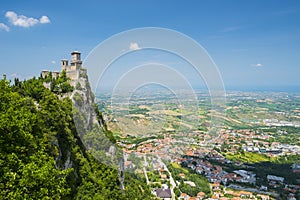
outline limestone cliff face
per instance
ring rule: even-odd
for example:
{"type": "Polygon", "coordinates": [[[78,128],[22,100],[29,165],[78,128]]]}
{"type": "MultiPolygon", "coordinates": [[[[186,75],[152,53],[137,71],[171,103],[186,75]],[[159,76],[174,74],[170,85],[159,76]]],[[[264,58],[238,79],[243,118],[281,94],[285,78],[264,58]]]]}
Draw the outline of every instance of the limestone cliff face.
{"type": "Polygon", "coordinates": [[[123,164],[124,166],[122,150],[116,147],[115,141],[113,141],[113,137],[111,133],[107,130],[102,114],[98,110],[98,108],[95,103],[95,97],[91,89],[88,79],[87,72],[86,70],[82,70],[80,74],[79,79],[70,81],[74,87],[74,91],[70,94],[70,98],[72,99],[74,107],[73,111],[73,118],[76,126],[77,132],[80,136],[81,140],[85,147],[97,160],[106,165],[119,171],[119,177],[122,189],[124,189],[123,164]]]}
{"type": "Polygon", "coordinates": [[[93,124],[100,126],[101,124],[102,128],[104,128],[103,124],[98,120],[94,104],[95,104],[94,94],[92,93],[88,78],[86,71],[87,70],[81,71],[79,78],[79,79],[71,81],[71,85],[75,86],[74,87],[74,91],[71,93],[70,97],[73,102],[74,108],[74,109],[78,109],[81,114],[83,114],[83,116],[85,120],[83,126],[86,130],[90,130],[92,128],[93,124]]]}
{"type": "Polygon", "coordinates": [[[95,103],[95,98],[90,86],[87,75],[86,70],[82,70],[77,80],[72,80],[71,83],[75,89],[70,95],[73,102],[73,118],[76,126],[77,132],[86,148],[99,160],[104,163],[110,165],[115,165],[118,161],[114,159],[117,153],[117,149],[111,133],[107,129],[102,114],[98,111],[98,107],[95,103]],[[110,133],[111,135],[107,135],[110,133]]]}
{"type": "MultiPolygon", "coordinates": [[[[72,130],[73,134],[77,139],[77,144],[80,144],[82,152],[91,148],[91,142],[86,140],[85,136],[91,132],[93,128],[97,127],[99,134],[103,135],[107,130],[101,114],[98,111],[96,106],[94,102],[95,100],[94,95],[89,84],[88,78],[86,70],[81,70],[80,74],[78,79],[69,80],[70,85],[74,87],[73,91],[67,93],[61,94],[57,94],[58,98],[62,100],[69,97],[72,101],[73,106],[72,109],[73,119],[75,126],[75,130],[72,130]]],[[[65,144],[66,138],[62,137],[63,138],[53,138],[52,145],[58,146],[58,155],[56,158],[56,164],[57,168],[67,169],[73,167],[74,162],[72,152],[72,144],[65,144]]],[[[47,85],[50,90],[50,83],[43,83],[47,85]]]]}

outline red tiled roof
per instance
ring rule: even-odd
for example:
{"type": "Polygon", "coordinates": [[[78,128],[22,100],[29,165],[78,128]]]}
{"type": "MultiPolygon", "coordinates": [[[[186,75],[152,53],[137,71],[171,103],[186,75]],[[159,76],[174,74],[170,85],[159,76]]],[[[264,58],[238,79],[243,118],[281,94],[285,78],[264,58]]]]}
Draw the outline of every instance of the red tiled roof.
{"type": "Polygon", "coordinates": [[[201,191],[201,192],[198,193],[197,196],[205,196],[205,193],[201,191]]]}

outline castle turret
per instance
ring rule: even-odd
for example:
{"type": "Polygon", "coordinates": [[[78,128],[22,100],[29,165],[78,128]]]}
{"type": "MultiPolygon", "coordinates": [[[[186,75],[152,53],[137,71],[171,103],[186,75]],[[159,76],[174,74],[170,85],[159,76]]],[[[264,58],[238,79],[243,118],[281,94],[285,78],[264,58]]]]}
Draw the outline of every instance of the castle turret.
{"type": "Polygon", "coordinates": [[[71,66],[76,66],[76,69],[80,69],[81,67],[82,62],[81,59],[81,53],[77,51],[73,51],[71,54],[71,66]]]}
{"type": "Polygon", "coordinates": [[[62,72],[63,70],[67,71],[68,64],[68,60],[67,59],[63,59],[61,60],[61,64],[62,72]]]}

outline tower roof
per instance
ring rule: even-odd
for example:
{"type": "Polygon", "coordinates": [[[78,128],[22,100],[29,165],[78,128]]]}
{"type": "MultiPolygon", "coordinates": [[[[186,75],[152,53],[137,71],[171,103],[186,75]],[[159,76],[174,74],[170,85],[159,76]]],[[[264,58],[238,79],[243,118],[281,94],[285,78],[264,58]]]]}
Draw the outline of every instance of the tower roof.
{"type": "Polygon", "coordinates": [[[78,51],[73,51],[71,54],[71,55],[76,54],[80,54],[80,52],[78,51]]]}

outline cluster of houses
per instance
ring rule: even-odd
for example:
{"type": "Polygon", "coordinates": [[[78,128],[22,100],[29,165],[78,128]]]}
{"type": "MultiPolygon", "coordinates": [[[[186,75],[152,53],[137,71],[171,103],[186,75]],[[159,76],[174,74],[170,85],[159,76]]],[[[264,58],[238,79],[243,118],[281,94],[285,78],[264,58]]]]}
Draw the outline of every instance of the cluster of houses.
{"type": "MultiPolygon", "coordinates": [[[[222,182],[225,186],[229,181],[234,182],[238,182],[255,184],[256,180],[255,176],[257,175],[253,173],[254,172],[243,170],[236,170],[232,173],[229,173],[224,170],[223,170],[221,166],[211,164],[209,161],[201,159],[202,158],[188,157],[184,157],[186,158],[182,158],[181,164],[185,165],[193,170],[197,173],[199,174],[203,174],[211,183],[220,183],[222,182]]],[[[215,159],[220,159],[222,155],[218,155],[214,154],[216,155],[215,159]]]]}
{"type": "MultiPolygon", "coordinates": [[[[219,191],[216,191],[214,185],[217,185],[221,183],[225,186],[228,185],[228,182],[241,183],[247,183],[255,185],[256,181],[256,174],[251,171],[241,170],[235,170],[231,173],[224,171],[221,166],[211,164],[209,161],[195,156],[195,152],[189,149],[186,153],[190,155],[181,159],[181,164],[182,164],[195,171],[196,173],[204,175],[212,184],[213,188],[214,196],[219,198],[221,194],[219,191]]],[[[268,184],[274,188],[279,187],[290,193],[288,200],[289,199],[294,199],[295,193],[300,190],[300,185],[289,185],[285,183],[284,177],[277,176],[269,174],[267,176],[268,184]]],[[[242,195],[236,193],[232,196],[244,198],[247,193],[249,198],[254,197],[250,191],[262,194],[256,195],[263,199],[270,199],[268,194],[277,195],[274,193],[268,192],[268,186],[263,186],[259,189],[243,188],[239,186],[233,187],[231,183],[228,187],[239,190],[242,195]],[[242,190],[249,190],[248,192],[242,190]],[[245,194],[242,192],[247,192],[245,194]]],[[[223,156],[214,150],[212,150],[206,157],[213,160],[217,160],[223,163],[229,163],[232,162],[228,160],[223,156]]],[[[291,167],[293,173],[300,173],[300,164],[295,163],[291,167]]],[[[228,191],[223,192],[229,194],[228,191]]]]}
{"type": "MultiPolygon", "coordinates": [[[[210,164],[209,159],[219,161],[221,163],[232,163],[232,162],[216,151],[199,146],[193,149],[189,148],[189,140],[181,141],[185,148],[180,147],[178,138],[174,138],[170,135],[165,135],[165,137],[161,139],[154,139],[148,140],[137,145],[118,142],[119,145],[123,147],[124,153],[128,155],[134,153],[137,157],[141,158],[145,155],[157,155],[164,159],[170,160],[170,161],[182,164],[193,170],[197,173],[205,176],[212,185],[213,196],[210,198],[206,197],[204,193],[200,191],[196,197],[191,197],[187,194],[183,193],[177,198],[187,200],[214,199],[238,199],[245,198],[254,199],[258,197],[265,200],[271,199],[269,194],[268,196],[268,187],[264,186],[256,192],[253,192],[241,189],[237,191],[226,190],[222,191],[218,185],[222,184],[226,187],[230,183],[246,183],[255,185],[256,181],[256,174],[251,171],[243,170],[235,170],[232,172],[228,172],[223,170],[222,166],[210,164]],[[233,198],[228,198],[224,197],[224,193],[233,196],[233,198]],[[261,193],[256,196],[252,193],[261,193]],[[186,157],[181,157],[181,155],[186,155],[186,157]],[[205,155],[207,159],[203,159],[205,155]]],[[[300,153],[299,146],[287,145],[276,142],[268,142],[271,136],[267,134],[263,134],[250,130],[222,130],[221,137],[215,142],[221,144],[225,143],[230,144],[228,151],[234,151],[240,149],[244,151],[264,153],[272,156],[290,153],[300,153]]],[[[284,190],[288,191],[292,194],[299,189],[298,186],[284,186],[284,181],[283,177],[268,175],[269,186],[275,187],[274,186],[279,185],[283,186],[284,190]]],[[[166,187],[154,189],[153,194],[162,199],[172,199],[172,191],[166,187]]],[[[300,172],[300,165],[296,163],[293,167],[293,172],[297,173],[300,172]]],[[[153,166],[154,170],[160,171],[163,167],[158,165],[160,164],[156,162],[153,166]]],[[[167,180],[168,178],[165,173],[159,173],[161,180],[167,180]]],[[[128,161],[124,164],[129,168],[135,165],[130,161],[128,161]]],[[[193,182],[186,180],[185,183],[192,186],[193,182]]],[[[185,174],[179,174],[184,180],[185,174]]],[[[290,195],[289,199],[293,200],[293,195],[290,195]]],[[[243,163],[233,163],[238,165],[243,163]]]]}
{"type": "Polygon", "coordinates": [[[298,122],[294,122],[286,121],[275,119],[264,119],[263,122],[265,125],[270,126],[275,126],[279,127],[284,126],[296,127],[300,127],[300,124],[298,122]]]}
{"type": "Polygon", "coordinates": [[[257,152],[266,154],[270,156],[281,155],[295,154],[299,154],[300,152],[300,147],[297,145],[282,144],[278,142],[274,142],[270,144],[267,141],[267,145],[266,145],[260,141],[261,142],[255,141],[251,141],[253,142],[248,142],[247,145],[243,145],[242,147],[244,151],[249,152],[257,152]]]}
{"type": "Polygon", "coordinates": [[[264,133],[260,133],[259,131],[255,131],[247,129],[243,130],[220,130],[220,137],[216,142],[220,148],[222,144],[227,144],[227,151],[235,152],[241,147],[243,151],[250,152],[256,152],[265,154],[269,156],[285,155],[294,154],[300,154],[300,147],[297,145],[282,144],[279,142],[268,142],[274,136],[264,133]]]}

